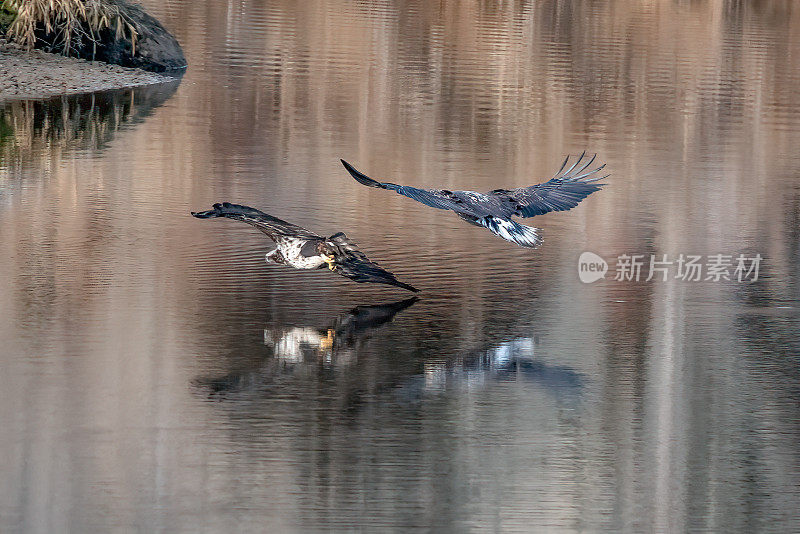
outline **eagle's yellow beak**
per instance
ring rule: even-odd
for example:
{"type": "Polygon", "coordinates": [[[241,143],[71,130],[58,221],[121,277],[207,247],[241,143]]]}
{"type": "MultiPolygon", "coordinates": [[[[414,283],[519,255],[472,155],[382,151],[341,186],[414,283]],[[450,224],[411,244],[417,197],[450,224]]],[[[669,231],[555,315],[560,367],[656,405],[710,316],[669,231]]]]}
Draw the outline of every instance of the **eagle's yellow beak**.
{"type": "Polygon", "coordinates": [[[328,255],[324,257],[324,261],[328,264],[328,268],[333,271],[335,268],[335,257],[331,255],[328,255]]]}

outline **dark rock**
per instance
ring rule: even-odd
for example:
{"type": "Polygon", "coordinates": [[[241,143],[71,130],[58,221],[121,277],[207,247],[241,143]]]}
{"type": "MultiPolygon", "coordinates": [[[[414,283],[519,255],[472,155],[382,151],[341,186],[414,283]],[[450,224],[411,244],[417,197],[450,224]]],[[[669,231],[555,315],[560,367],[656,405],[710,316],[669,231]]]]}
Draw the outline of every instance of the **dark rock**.
{"type": "Polygon", "coordinates": [[[122,0],[115,0],[121,10],[126,17],[135,27],[138,34],[135,45],[132,47],[129,39],[116,40],[115,35],[111,32],[103,46],[98,48],[96,59],[128,67],[135,67],[151,71],[159,72],[180,70],[186,68],[187,64],[182,50],[176,39],[153,17],[146,12],[141,6],[122,0]]]}
{"type": "MultiPolygon", "coordinates": [[[[178,42],[160,23],[140,6],[125,0],[106,0],[106,2],[117,6],[125,19],[134,26],[138,35],[133,44],[126,31],[124,36],[118,39],[115,25],[97,32],[93,32],[85,28],[80,38],[71,40],[68,55],[90,60],[96,60],[128,67],[133,67],[154,72],[163,72],[180,71],[187,67],[186,59],[178,42]],[[94,33],[95,40],[86,37],[94,33]]],[[[60,42],[57,34],[48,33],[41,29],[37,33],[36,48],[61,53],[65,52],[56,43],[60,42]]]]}

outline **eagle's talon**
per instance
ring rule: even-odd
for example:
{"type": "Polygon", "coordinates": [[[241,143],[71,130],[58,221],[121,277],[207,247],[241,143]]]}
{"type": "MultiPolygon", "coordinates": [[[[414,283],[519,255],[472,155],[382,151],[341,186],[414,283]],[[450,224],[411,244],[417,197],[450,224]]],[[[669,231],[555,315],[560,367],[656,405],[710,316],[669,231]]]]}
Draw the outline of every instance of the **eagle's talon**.
{"type": "Polygon", "coordinates": [[[335,265],[336,261],[334,256],[330,255],[324,258],[325,263],[329,264],[328,265],[329,270],[333,271],[334,269],[335,271],[335,265]]]}
{"type": "Polygon", "coordinates": [[[333,346],[335,331],[331,329],[328,329],[326,337],[321,339],[319,345],[322,350],[330,350],[333,346]]]}

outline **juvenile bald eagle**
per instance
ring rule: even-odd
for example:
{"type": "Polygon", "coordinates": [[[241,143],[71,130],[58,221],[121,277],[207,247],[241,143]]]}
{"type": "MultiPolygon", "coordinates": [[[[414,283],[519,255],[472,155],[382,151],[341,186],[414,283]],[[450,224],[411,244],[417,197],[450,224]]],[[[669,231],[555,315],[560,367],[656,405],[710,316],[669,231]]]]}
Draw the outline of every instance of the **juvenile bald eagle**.
{"type": "Polygon", "coordinates": [[[609,176],[593,176],[604,168],[605,164],[587,171],[596,158],[596,154],[584,164],[585,152],[565,171],[569,160],[568,156],[555,176],[547,182],[527,187],[512,189],[498,189],[484,193],[469,191],[455,191],[432,189],[423,189],[376,181],[361,173],[346,161],[341,160],[344,166],[357,181],[367,186],[391,190],[434,208],[454,211],[461,218],[471,224],[483,227],[502,238],[524,247],[536,248],[543,242],[538,228],[522,225],[510,218],[514,216],[526,218],[554,211],[564,211],[573,208],[582,200],[605,185],[597,182],[609,176]]]}
{"type": "Polygon", "coordinates": [[[278,246],[266,255],[266,263],[283,264],[299,269],[317,269],[327,267],[338,274],[357,282],[381,283],[395,286],[418,293],[416,288],[397,280],[392,273],[381,268],[375,263],[369,260],[345,234],[340,232],[326,238],[298,226],[276,218],[251,207],[226,202],[214,204],[212,210],[191,213],[194,217],[201,218],[224,217],[248,223],[264,233],[278,246]]]}

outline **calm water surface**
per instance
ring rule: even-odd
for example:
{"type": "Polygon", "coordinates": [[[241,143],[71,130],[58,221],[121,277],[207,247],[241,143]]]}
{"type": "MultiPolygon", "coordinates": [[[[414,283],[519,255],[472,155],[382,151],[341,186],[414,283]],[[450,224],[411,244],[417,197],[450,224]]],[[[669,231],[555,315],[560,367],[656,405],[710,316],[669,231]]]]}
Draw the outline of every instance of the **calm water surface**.
{"type": "Polygon", "coordinates": [[[400,530],[797,532],[800,528],[800,151],[800,11],[792,1],[609,2],[313,2],[146,0],[146,4],[182,41],[191,66],[179,84],[40,102],[0,104],[0,427],[0,532],[23,532],[400,530]],[[535,218],[547,241],[539,251],[520,249],[450,215],[352,181],[337,160],[344,157],[373,176],[418,186],[484,190],[526,185],[551,177],[566,153],[597,152],[613,174],[607,187],[572,211],[535,218]],[[395,289],[357,285],[325,272],[296,272],[263,264],[269,241],[244,224],[188,216],[222,199],[249,204],[327,235],[344,230],[374,258],[423,291],[417,302],[395,289]],[[758,282],[614,281],[614,262],[622,254],[664,255],[762,254],[758,282]],[[611,262],[607,279],[588,285],[578,281],[577,257],[588,249],[611,262]]]}

